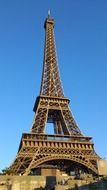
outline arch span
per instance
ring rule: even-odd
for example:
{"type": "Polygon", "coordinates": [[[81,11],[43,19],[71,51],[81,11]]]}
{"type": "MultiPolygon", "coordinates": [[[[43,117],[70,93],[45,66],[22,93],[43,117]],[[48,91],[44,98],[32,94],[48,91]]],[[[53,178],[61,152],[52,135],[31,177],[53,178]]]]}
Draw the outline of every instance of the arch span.
{"type": "MultiPolygon", "coordinates": [[[[38,159],[34,159],[32,163],[33,164],[29,164],[31,165],[29,166],[27,171],[30,173],[31,170],[40,166],[41,165],[46,163],[46,162],[58,160],[68,160],[72,162],[74,162],[78,164],[80,164],[87,168],[87,169],[92,171],[92,173],[98,174],[98,172],[97,167],[93,164],[92,164],[90,160],[86,159],[85,158],[81,156],[77,156],[71,155],[70,156],[64,155],[43,155],[42,157],[38,159]]],[[[26,171],[25,174],[26,176],[26,171]]]]}

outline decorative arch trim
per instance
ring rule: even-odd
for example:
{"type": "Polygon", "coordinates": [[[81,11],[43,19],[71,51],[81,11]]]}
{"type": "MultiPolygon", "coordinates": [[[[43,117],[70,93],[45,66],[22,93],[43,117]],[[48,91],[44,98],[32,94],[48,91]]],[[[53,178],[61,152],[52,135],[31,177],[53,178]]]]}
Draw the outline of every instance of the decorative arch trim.
{"type": "Polygon", "coordinates": [[[41,164],[42,164],[48,161],[60,159],[61,161],[61,159],[73,161],[83,165],[94,172],[96,174],[98,174],[98,171],[95,167],[89,160],[83,159],[83,157],[81,156],[70,156],[70,157],[66,155],[51,155],[53,156],[49,155],[45,155],[47,156],[42,156],[44,157],[37,159],[39,160],[34,161],[30,167],[30,170],[34,168],[35,168],[41,164]]]}

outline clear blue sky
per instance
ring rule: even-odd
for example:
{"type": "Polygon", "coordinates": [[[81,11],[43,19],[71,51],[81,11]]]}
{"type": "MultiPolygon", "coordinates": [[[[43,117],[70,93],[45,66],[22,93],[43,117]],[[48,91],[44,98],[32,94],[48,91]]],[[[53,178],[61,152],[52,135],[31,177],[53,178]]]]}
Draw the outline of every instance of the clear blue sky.
{"type": "Polygon", "coordinates": [[[107,158],[107,0],[29,0],[0,0],[0,169],[7,167],[15,158],[19,145],[22,133],[25,132],[29,132],[30,128],[31,128],[34,114],[32,110],[36,97],[39,93],[43,60],[44,42],[44,28],[43,28],[45,17],[46,19],[48,9],[51,9],[51,13],[55,21],[55,34],[59,66],[65,94],[71,101],[70,106],[74,116],[80,128],[86,136],[92,136],[95,146],[96,152],[103,158],[107,158]]]}

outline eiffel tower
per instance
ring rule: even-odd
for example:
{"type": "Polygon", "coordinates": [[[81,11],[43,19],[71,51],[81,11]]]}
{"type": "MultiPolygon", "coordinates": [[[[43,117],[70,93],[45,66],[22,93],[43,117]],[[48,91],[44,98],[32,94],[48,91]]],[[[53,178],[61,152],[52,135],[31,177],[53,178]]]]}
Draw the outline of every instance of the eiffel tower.
{"type": "Polygon", "coordinates": [[[66,174],[71,175],[69,174],[73,172],[77,173],[80,171],[86,173],[94,174],[98,174],[98,169],[97,162],[100,158],[96,153],[94,149],[94,145],[91,137],[87,137],[82,134],[74,119],[69,107],[70,100],[64,96],[63,90],[60,77],[57,60],[55,43],[54,32],[54,21],[51,17],[49,13],[45,21],[44,27],[45,29],[45,39],[44,58],[42,78],[40,93],[35,102],[34,109],[35,114],[33,124],[30,133],[23,133],[22,136],[18,152],[16,157],[10,168],[11,173],[17,175],[53,175],[58,175],[66,174]],[[46,132],[46,128],[47,124],[53,127],[53,134],[46,132]]]}

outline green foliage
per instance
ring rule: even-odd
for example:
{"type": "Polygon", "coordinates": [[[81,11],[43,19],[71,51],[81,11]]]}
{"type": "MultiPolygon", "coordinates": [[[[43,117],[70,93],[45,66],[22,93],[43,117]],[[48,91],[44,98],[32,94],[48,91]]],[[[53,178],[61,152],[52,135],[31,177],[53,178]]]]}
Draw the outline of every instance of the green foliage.
{"type": "Polygon", "coordinates": [[[10,167],[5,167],[7,168],[3,169],[1,175],[13,175],[14,174],[10,167]]]}

